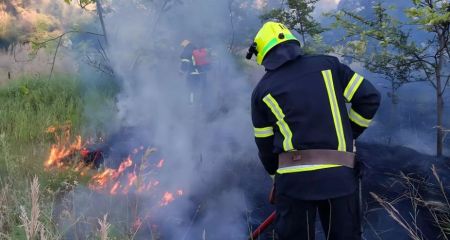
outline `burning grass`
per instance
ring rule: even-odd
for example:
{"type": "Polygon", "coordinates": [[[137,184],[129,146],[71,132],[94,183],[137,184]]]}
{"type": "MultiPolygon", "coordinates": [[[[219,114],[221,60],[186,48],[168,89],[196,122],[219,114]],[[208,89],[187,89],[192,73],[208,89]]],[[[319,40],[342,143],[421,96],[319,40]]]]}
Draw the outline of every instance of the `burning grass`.
{"type": "MultiPolygon", "coordinates": [[[[27,234],[24,227],[24,223],[36,218],[31,215],[31,209],[39,210],[39,221],[45,231],[41,236],[42,231],[32,234],[38,234],[37,239],[57,239],[61,234],[52,220],[53,204],[59,192],[71,189],[80,182],[86,181],[74,170],[46,172],[42,160],[50,156],[48,151],[54,142],[54,135],[46,131],[48,126],[54,124],[56,126],[67,125],[74,134],[80,132],[79,127],[83,121],[86,125],[83,106],[86,101],[93,99],[105,109],[111,105],[103,103],[112,101],[113,94],[103,93],[95,95],[82,96],[80,81],[75,77],[64,75],[56,75],[52,79],[28,76],[24,76],[19,80],[1,86],[0,91],[0,156],[0,207],[0,239],[27,239],[27,234]],[[32,199],[30,196],[32,188],[29,184],[35,175],[39,177],[39,192],[35,186],[32,199]]],[[[77,139],[70,139],[71,143],[77,139]]]]}
{"type": "MultiPolygon", "coordinates": [[[[105,223],[106,219],[100,221],[104,224],[99,231],[101,238],[105,236],[105,229],[113,229],[118,227],[122,229],[118,234],[122,236],[134,236],[144,227],[149,231],[148,225],[152,225],[149,232],[153,238],[157,234],[152,223],[158,221],[154,215],[159,213],[185,194],[182,188],[167,189],[160,182],[159,175],[165,168],[166,161],[155,156],[156,148],[138,146],[129,150],[128,156],[122,159],[117,167],[110,166],[104,162],[114,162],[118,159],[104,158],[110,150],[107,143],[102,142],[101,149],[94,149],[102,139],[91,139],[83,140],[81,136],[71,136],[69,125],[49,127],[47,131],[54,135],[56,142],[49,148],[49,156],[43,163],[46,172],[71,172],[79,177],[75,184],[66,189],[60,190],[56,193],[59,197],[56,203],[58,205],[66,201],[76,202],[74,192],[80,191],[88,194],[83,201],[90,202],[99,202],[112,201],[127,208],[127,220],[122,219],[121,215],[110,215],[110,220],[108,224],[105,223]],[[100,155],[97,165],[91,158],[93,152],[100,155]],[[85,181],[79,185],[81,178],[85,181]],[[137,210],[144,207],[146,210],[137,210]],[[126,203],[120,202],[126,199],[126,203]]],[[[95,224],[88,221],[84,223],[79,221],[80,218],[97,218],[106,214],[110,214],[114,207],[99,210],[98,208],[87,214],[70,213],[74,206],[63,206],[53,213],[53,221],[58,224],[65,225],[66,232],[73,233],[78,228],[88,228],[95,224]]],[[[83,235],[92,233],[84,231],[83,235]]],[[[90,205],[81,208],[89,209],[90,205]]]]}

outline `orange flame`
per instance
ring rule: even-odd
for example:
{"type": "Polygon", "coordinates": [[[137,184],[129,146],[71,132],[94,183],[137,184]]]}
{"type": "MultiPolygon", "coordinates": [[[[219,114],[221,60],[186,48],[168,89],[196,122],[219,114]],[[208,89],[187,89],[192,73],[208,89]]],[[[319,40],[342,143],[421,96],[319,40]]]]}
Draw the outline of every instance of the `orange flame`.
{"type": "MultiPolygon", "coordinates": [[[[94,140],[85,139],[82,141],[81,136],[77,136],[75,140],[71,143],[70,124],[57,127],[50,126],[47,131],[55,136],[56,144],[52,145],[50,149],[50,153],[48,158],[44,163],[45,168],[56,167],[63,167],[67,168],[72,167],[80,176],[91,175],[91,178],[88,187],[95,191],[103,191],[112,195],[123,194],[128,194],[134,187],[136,192],[141,193],[147,191],[159,190],[160,186],[160,182],[156,179],[153,170],[142,175],[142,171],[151,167],[159,169],[164,167],[165,162],[164,158],[155,163],[148,162],[147,159],[153,151],[157,151],[153,148],[145,148],[141,146],[135,148],[130,151],[130,155],[125,159],[121,163],[117,169],[107,168],[102,171],[92,175],[92,170],[90,166],[86,166],[83,161],[67,164],[69,163],[63,160],[74,157],[78,152],[80,157],[84,158],[89,156],[89,150],[83,147],[94,142],[94,140]],[[145,149],[144,154],[139,164],[134,166],[132,156],[134,156],[145,149]],[[133,166],[133,171],[126,171],[133,166]]],[[[184,194],[183,190],[179,189],[172,192],[165,192],[159,202],[160,206],[167,206],[177,198],[184,194]]],[[[138,218],[135,223],[138,229],[142,223],[142,220],[138,218]]]]}
{"type": "Polygon", "coordinates": [[[77,151],[80,151],[82,148],[82,143],[81,136],[77,136],[76,140],[69,146],[67,147],[62,143],[52,145],[49,158],[47,160],[44,164],[45,167],[58,166],[58,167],[62,165],[61,161],[65,158],[73,154],[77,151]]]}
{"type": "Polygon", "coordinates": [[[164,160],[162,159],[161,159],[156,166],[158,168],[162,168],[164,164],[164,160]]]}
{"type": "Polygon", "coordinates": [[[120,182],[116,182],[113,186],[110,191],[110,194],[115,195],[117,194],[117,191],[120,186],[120,182]]]}
{"type": "Polygon", "coordinates": [[[175,199],[172,193],[168,192],[165,192],[161,201],[160,206],[166,206],[170,203],[175,200],[175,199]]]}

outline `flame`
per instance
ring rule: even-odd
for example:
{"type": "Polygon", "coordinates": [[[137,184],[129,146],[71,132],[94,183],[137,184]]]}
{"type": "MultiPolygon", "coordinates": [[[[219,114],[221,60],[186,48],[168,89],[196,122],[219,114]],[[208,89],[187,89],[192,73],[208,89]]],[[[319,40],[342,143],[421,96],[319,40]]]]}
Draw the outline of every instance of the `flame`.
{"type": "Polygon", "coordinates": [[[160,206],[166,206],[170,203],[174,201],[175,199],[173,194],[169,192],[165,192],[161,201],[160,206]]]}
{"type": "MultiPolygon", "coordinates": [[[[119,178],[125,170],[131,166],[132,166],[133,162],[129,156],[125,161],[122,162],[117,170],[109,168],[106,169],[102,172],[95,175],[91,178],[91,183],[89,187],[94,190],[100,190],[105,188],[108,184],[110,182],[116,181],[116,182],[113,186],[110,191],[111,194],[116,194],[118,189],[120,185],[119,178]]],[[[133,182],[136,181],[137,177],[135,180],[133,177],[133,182]]]]}
{"type": "Polygon", "coordinates": [[[131,157],[129,156],[126,160],[121,163],[116,173],[118,175],[119,175],[129,167],[131,166],[133,162],[132,161],[131,157]]]}
{"type": "Polygon", "coordinates": [[[44,162],[44,166],[47,168],[53,166],[58,166],[58,167],[62,165],[62,160],[68,157],[76,152],[81,150],[82,148],[82,143],[81,136],[77,136],[75,141],[67,147],[62,143],[52,145],[51,148],[49,157],[45,163],[44,162]]]}
{"type": "MultiPolygon", "coordinates": [[[[90,176],[90,180],[88,186],[91,190],[111,195],[126,194],[133,191],[137,193],[146,193],[150,192],[154,195],[158,196],[163,193],[162,197],[156,206],[164,207],[168,205],[185,194],[182,189],[178,189],[171,191],[167,191],[163,189],[158,179],[156,170],[163,168],[166,160],[162,159],[156,162],[150,162],[148,159],[152,153],[157,150],[154,148],[140,146],[130,149],[130,155],[122,161],[117,169],[113,168],[106,168],[99,172],[93,173],[91,166],[87,166],[81,159],[88,157],[91,152],[90,148],[84,147],[99,141],[92,139],[86,139],[82,140],[81,136],[77,136],[73,142],[71,141],[70,128],[70,123],[59,127],[50,126],[46,131],[54,135],[56,140],[55,144],[51,146],[49,157],[44,163],[45,168],[49,169],[54,167],[59,168],[63,167],[67,169],[71,168],[81,176],[90,176]],[[63,160],[77,156],[81,158],[79,162],[68,162],[63,160]],[[139,155],[139,162],[134,162],[133,158],[142,151],[142,156],[139,155]]],[[[133,226],[137,228],[141,226],[143,219],[137,218],[133,226]]]]}
{"type": "Polygon", "coordinates": [[[111,177],[112,176],[113,176],[115,170],[113,169],[107,169],[100,173],[99,173],[95,175],[91,178],[91,182],[89,185],[90,188],[95,190],[95,189],[99,190],[104,188],[109,181],[111,177]]]}
{"type": "Polygon", "coordinates": [[[118,180],[113,186],[110,191],[110,194],[115,195],[117,194],[117,191],[120,186],[120,182],[118,180]]]}
{"type": "Polygon", "coordinates": [[[48,133],[52,133],[56,132],[57,128],[53,126],[51,126],[47,128],[46,132],[48,133]]]}
{"type": "Polygon", "coordinates": [[[128,174],[128,182],[126,186],[123,190],[122,193],[124,194],[128,194],[128,193],[131,188],[137,181],[137,177],[136,173],[133,172],[133,173],[128,174]]]}
{"type": "Polygon", "coordinates": [[[156,166],[158,168],[162,168],[164,164],[164,161],[166,160],[161,159],[156,166]]]}

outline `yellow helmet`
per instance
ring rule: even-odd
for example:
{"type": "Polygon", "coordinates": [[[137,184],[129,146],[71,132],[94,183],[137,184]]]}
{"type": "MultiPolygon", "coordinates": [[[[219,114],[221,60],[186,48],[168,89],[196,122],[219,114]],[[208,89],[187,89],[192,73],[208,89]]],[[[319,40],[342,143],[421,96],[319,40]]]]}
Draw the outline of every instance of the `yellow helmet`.
{"type": "Polygon", "coordinates": [[[291,40],[295,40],[295,41],[299,42],[297,38],[292,34],[286,26],[280,23],[274,22],[266,22],[258,32],[256,36],[252,45],[249,50],[249,55],[247,55],[247,58],[251,58],[251,54],[255,54],[257,58],[257,63],[262,65],[262,62],[267,53],[274,47],[281,43],[291,40]]]}

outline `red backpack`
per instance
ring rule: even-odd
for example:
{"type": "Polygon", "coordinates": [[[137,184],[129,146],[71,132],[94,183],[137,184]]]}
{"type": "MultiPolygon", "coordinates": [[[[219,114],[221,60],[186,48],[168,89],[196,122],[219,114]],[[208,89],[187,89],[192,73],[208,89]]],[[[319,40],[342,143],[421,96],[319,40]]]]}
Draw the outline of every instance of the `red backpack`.
{"type": "Polygon", "coordinates": [[[194,66],[205,66],[210,64],[210,57],[208,52],[206,48],[202,48],[198,49],[194,49],[192,54],[194,62],[194,66]]]}

